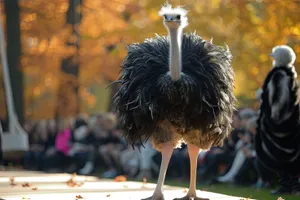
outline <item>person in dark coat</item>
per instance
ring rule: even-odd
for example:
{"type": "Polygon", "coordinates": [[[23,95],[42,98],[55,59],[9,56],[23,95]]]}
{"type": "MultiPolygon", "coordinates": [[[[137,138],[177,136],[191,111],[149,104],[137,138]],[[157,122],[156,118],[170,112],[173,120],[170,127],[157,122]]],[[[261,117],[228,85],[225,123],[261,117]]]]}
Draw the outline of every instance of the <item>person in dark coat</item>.
{"type": "Polygon", "coordinates": [[[271,55],[274,59],[273,64],[273,68],[267,76],[262,88],[263,92],[261,98],[260,114],[258,120],[257,134],[255,138],[255,145],[257,154],[257,158],[260,163],[277,173],[279,177],[279,189],[272,192],[272,194],[280,194],[285,193],[300,194],[300,184],[298,181],[298,177],[300,169],[300,148],[299,119],[300,115],[299,104],[299,88],[297,84],[297,74],[295,70],[294,64],[296,57],[294,51],[288,46],[283,45],[274,47],[271,55]]]}

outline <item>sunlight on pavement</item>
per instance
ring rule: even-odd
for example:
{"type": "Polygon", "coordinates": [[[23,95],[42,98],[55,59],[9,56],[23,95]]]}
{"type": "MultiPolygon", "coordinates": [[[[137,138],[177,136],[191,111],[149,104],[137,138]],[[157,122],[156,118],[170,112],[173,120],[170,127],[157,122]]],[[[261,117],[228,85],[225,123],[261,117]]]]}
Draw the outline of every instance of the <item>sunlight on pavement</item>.
{"type": "MultiPolygon", "coordinates": [[[[24,172],[0,172],[0,198],[7,200],[78,200],[82,199],[91,200],[100,200],[104,199],[117,200],[139,200],[151,196],[156,185],[152,183],[147,183],[127,181],[123,182],[116,182],[113,180],[99,179],[95,177],[87,176],[80,176],[69,174],[50,174],[30,172],[22,171],[24,172]]],[[[176,198],[185,196],[187,192],[187,189],[179,187],[167,186],[164,187],[165,200],[170,200],[176,198]]],[[[199,196],[205,198],[210,198],[210,200],[247,200],[244,198],[235,197],[203,191],[197,191],[199,196]]]]}

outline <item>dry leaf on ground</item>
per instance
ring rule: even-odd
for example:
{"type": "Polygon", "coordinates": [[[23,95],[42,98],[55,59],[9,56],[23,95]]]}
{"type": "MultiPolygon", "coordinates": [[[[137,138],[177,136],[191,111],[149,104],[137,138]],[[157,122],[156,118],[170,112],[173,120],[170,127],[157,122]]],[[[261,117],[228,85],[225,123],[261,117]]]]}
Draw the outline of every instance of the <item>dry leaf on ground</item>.
{"type": "Polygon", "coordinates": [[[78,174],[74,173],[73,174],[71,177],[66,183],[69,187],[77,187],[75,186],[79,187],[83,185],[85,183],[83,182],[77,182],[74,180],[77,175],[78,174]]]}
{"type": "Polygon", "coordinates": [[[148,188],[146,186],[147,182],[147,178],[145,177],[143,177],[143,183],[141,187],[142,188],[148,188]]]}
{"type": "Polygon", "coordinates": [[[143,183],[146,183],[147,182],[147,178],[145,177],[143,177],[143,183]]]}
{"type": "Polygon", "coordinates": [[[27,182],[27,183],[22,184],[22,187],[30,187],[31,185],[31,184],[27,182]]]}
{"type": "Polygon", "coordinates": [[[117,175],[114,179],[115,182],[126,182],[127,181],[127,177],[122,175],[118,176],[117,175]]]}
{"type": "Polygon", "coordinates": [[[9,184],[12,186],[18,185],[15,183],[15,179],[16,178],[12,177],[9,179],[9,184]]]}

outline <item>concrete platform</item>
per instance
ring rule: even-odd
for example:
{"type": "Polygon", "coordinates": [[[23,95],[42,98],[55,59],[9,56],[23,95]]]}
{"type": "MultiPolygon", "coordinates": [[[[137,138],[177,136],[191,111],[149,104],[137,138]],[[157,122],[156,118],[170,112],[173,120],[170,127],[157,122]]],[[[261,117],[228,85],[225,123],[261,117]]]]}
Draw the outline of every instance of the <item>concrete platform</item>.
{"type": "MultiPolygon", "coordinates": [[[[49,174],[38,172],[16,171],[0,171],[0,198],[7,200],[81,200],[79,199],[88,200],[139,200],[139,199],[151,196],[156,184],[137,182],[132,182],[128,181],[124,182],[117,182],[113,180],[97,179],[99,178],[88,176],[73,176],[69,174],[49,174]]],[[[179,197],[184,197],[188,189],[179,187],[165,186],[164,188],[165,200],[170,200],[179,197]]],[[[207,198],[211,200],[246,200],[246,198],[229,196],[225,195],[202,191],[197,191],[199,196],[207,198]]]]}

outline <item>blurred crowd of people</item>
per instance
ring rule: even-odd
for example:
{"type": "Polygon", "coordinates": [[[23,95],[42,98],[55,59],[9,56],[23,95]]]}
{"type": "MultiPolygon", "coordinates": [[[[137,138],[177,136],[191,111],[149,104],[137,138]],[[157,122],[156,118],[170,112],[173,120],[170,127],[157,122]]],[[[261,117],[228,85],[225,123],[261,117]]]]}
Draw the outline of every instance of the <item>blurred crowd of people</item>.
{"type": "Polygon", "coordinates": [[[95,171],[96,165],[100,164],[108,169],[104,172],[103,176],[108,178],[113,177],[120,173],[123,173],[120,163],[120,153],[126,149],[125,143],[117,126],[116,116],[111,113],[106,113],[93,116],[88,116],[80,115],[74,119],[46,120],[39,121],[37,122],[27,121],[24,126],[29,135],[30,151],[26,152],[24,159],[24,165],[25,169],[34,170],[40,170],[48,172],[66,172],[71,173],[76,172],[85,175],[90,174],[95,171]]]}
{"type": "MultiPolygon", "coordinates": [[[[71,173],[76,172],[79,174],[88,175],[100,168],[105,170],[101,177],[110,178],[122,174],[139,179],[155,177],[158,174],[161,157],[160,153],[153,149],[150,142],[144,143],[144,147],[138,146],[134,148],[126,145],[126,141],[121,137],[121,131],[118,127],[116,116],[112,113],[105,113],[92,116],[79,116],[75,119],[47,120],[35,121],[26,121],[24,127],[29,135],[30,151],[25,153],[24,162],[25,169],[32,170],[39,170],[49,172],[66,172],[71,173]]],[[[253,139],[256,132],[256,126],[257,112],[249,108],[245,108],[237,111],[233,118],[233,123],[234,129],[222,148],[213,148],[209,151],[205,152],[200,152],[198,166],[199,181],[208,183],[217,182],[250,183],[258,179],[256,187],[266,187],[270,186],[272,177],[265,171],[261,173],[255,158],[255,151],[253,145],[253,139]]],[[[189,160],[186,145],[181,148],[175,150],[170,162],[168,173],[169,178],[178,179],[188,179],[189,173],[189,160]]]]}
{"type": "MultiPolygon", "coordinates": [[[[32,170],[39,170],[49,172],[64,172],[71,173],[76,172],[79,174],[86,175],[96,173],[99,168],[105,170],[101,176],[105,178],[112,178],[118,175],[125,175],[136,178],[141,180],[144,177],[151,178],[155,178],[158,174],[161,157],[160,153],[153,149],[149,141],[143,147],[138,145],[134,148],[126,145],[126,141],[122,137],[121,131],[118,127],[116,116],[112,113],[106,113],[90,116],[81,115],[73,119],[50,120],[32,121],[26,121],[24,127],[29,135],[30,151],[25,153],[24,162],[25,169],[32,170]]],[[[253,144],[253,139],[256,132],[256,126],[257,112],[249,108],[245,108],[237,111],[233,118],[233,123],[234,129],[232,133],[226,141],[223,147],[213,148],[209,151],[205,152],[200,152],[198,165],[199,169],[198,171],[199,181],[208,183],[219,182],[231,182],[239,184],[243,183],[247,184],[257,180],[256,187],[270,187],[272,176],[268,176],[267,170],[261,173],[259,166],[257,166],[253,144]]],[[[188,179],[189,175],[189,159],[186,144],[181,148],[175,150],[170,162],[170,166],[168,172],[168,177],[181,180],[188,179]]]]}
{"type": "Polygon", "coordinates": [[[239,110],[234,114],[233,121],[233,125],[234,129],[222,148],[214,148],[205,153],[204,160],[200,165],[202,167],[199,172],[199,176],[201,176],[203,180],[210,182],[232,183],[237,185],[250,184],[257,188],[269,188],[273,183],[274,176],[271,171],[270,171],[256,161],[256,152],[254,146],[254,138],[256,133],[258,113],[252,109],[246,108],[239,110]]]}

